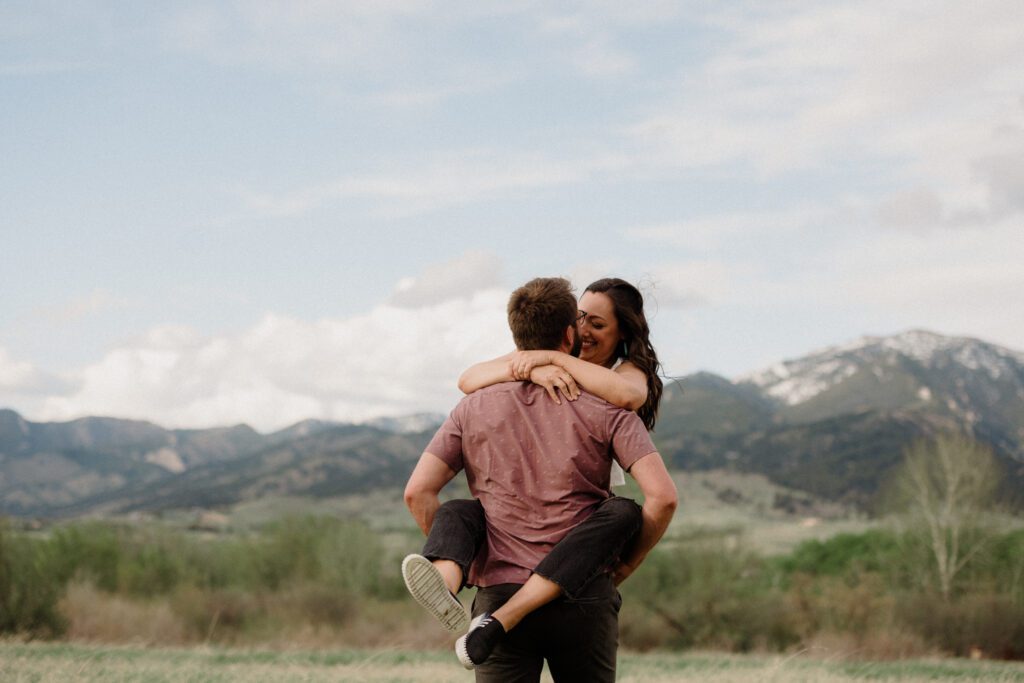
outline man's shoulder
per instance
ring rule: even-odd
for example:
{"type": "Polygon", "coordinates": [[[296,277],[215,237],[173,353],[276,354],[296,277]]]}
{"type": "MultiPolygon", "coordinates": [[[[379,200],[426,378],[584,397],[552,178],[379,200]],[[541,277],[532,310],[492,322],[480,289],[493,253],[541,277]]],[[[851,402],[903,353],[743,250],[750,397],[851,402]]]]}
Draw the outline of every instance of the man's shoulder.
{"type": "Polygon", "coordinates": [[[484,399],[493,396],[523,395],[529,391],[529,387],[536,386],[529,383],[517,381],[511,382],[503,382],[484,387],[473,392],[463,397],[459,404],[470,403],[484,399]]]}
{"type": "Polygon", "coordinates": [[[586,406],[599,411],[605,412],[609,414],[636,414],[632,411],[619,407],[595,395],[584,390],[581,390],[580,395],[577,401],[582,406],[586,406]]]}
{"type": "Polygon", "coordinates": [[[480,409],[483,405],[506,401],[519,401],[530,400],[531,387],[544,390],[529,383],[519,382],[502,382],[476,390],[464,396],[455,407],[453,411],[472,411],[480,409]]]}
{"type": "Polygon", "coordinates": [[[572,404],[578,407],[574,410],[582,419],[592,425],[602,422],[605,426],[609,437],[618,434],[637,432],[648,433],[643,422],[635,412],[615,405],[601,398],[586,392],[581,392],[580,397],[572,404]]]}

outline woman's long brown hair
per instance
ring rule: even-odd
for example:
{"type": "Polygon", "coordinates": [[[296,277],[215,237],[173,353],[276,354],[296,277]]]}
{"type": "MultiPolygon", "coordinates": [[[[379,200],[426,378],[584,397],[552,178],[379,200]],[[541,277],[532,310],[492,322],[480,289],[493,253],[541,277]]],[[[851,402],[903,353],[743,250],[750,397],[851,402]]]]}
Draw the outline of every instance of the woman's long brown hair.
{"type": "Polygon", "coordinates": [[[591,283],[585,291],[605,294],[612,300],[619,328],[624,338],[624,343],[617,344],[614,357],[628,360],[638,367],[645,375],[647,380],[647,400],[637,411],[647,430],[653,431],[663,390],[663,383],[659,376],[660,366],[656,353],[649,339],[649,328],[644,312],[644,304],[642,295],[633,285],[619,278],[604,278],[591,283]]]}

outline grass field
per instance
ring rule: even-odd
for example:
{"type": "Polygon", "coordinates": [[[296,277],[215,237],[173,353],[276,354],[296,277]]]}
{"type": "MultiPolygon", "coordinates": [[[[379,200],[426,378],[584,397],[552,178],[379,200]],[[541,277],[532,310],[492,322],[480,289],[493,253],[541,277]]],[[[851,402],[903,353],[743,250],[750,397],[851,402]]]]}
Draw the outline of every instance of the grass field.
{"type": "MultiPolygon", "coordinates": [[[[204,648],[182,649],[94,646],[54,643],[21,643],[9,641],[0,643],[0,679],[7,683],[22,683],[50,681],[161,682],[294,681],[448,683],[473,681],[473,673],[462,670],[452,655],[442,651],[420,652],[385,650],[343,650],[311,652],[281,652],[204,648]]],[[[940,681],[999,682],[1024,681],[1024,665],[960,660],[916,660],[893,662],[860,662],[799,656],[772,657],[705,654],[638,654],[620,653],[619,680],[624,683],[661,682],[758,683],[877,681],[907,682],[940,681]]]]}

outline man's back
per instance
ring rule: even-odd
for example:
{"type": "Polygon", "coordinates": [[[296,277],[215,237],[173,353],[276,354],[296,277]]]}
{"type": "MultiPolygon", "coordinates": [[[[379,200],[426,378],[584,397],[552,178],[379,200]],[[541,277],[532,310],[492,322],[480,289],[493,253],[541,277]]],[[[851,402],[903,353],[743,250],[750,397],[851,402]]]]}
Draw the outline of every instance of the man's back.
{"type": "Polygon", "coordinates": [[[471,491],[484,507],[487,520],[487,541],[470,570],[469,583],[480,586],[525,582],[532,570],[560,539],[593,512],[595,506],[609,496],[610,466],[613,456],[625,469],[655,449],[639,417],[584,392],[577,401],[555,404],[541,387],[528,383],[508,382],[477,391],[462,400],[426,449],[456,471],[465,468],[471,491]]]}

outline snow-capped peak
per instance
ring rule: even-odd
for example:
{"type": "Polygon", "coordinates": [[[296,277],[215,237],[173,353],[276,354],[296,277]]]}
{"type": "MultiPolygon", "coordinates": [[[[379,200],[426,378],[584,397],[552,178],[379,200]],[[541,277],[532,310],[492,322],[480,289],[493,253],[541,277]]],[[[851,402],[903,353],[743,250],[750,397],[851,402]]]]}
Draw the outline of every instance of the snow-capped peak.
{"type": "Polygon", "coordinates": [[[888,366],[899,356],[911,359],[926,367],[941,365],[957,365],[972,371],[985,372],[994,380],[1007,376],[1024,362],[1024,355],[971,338],[946,336],[924,330],[912,330],[888,337],[865,336],[849,343],[820,350],[800,358],[777,363],[766,369],[740,377],[737,381],[753,384],[769,395],[790,406],[802,403],[831,388],[861,370],[871,371],[878,379],[884,379],[888,366]]]}

